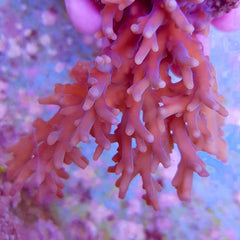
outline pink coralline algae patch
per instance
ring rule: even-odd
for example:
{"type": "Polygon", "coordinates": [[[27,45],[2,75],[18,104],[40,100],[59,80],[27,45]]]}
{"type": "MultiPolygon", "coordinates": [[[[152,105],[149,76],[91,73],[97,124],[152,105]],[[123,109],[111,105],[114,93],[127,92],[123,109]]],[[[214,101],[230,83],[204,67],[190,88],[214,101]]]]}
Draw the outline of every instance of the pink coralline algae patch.
{"type": "Polygon", "coordinates": [[[103,40],[104,47],[93,63],[80,61],[75,66],[70,73],[70,78],[75,79],[73,84],[56,84],[54,94],[39,100],[41,104],[60,106],[58,112],[49,120],[36,119],[33,124],[33,131],[28,135],[22,136],[18,142],[9,148],[13,158],[8,162],[8,178],[15,180],[10,192],[13,196],[29,178],[34,186],[38,187],[37,196],[39,200],[44,199],[51,192],[63,198],[63,180],[69,177],[63,166],[73,163],[83,169],[87,167],[88,161],[77,144],[88,143],[90,135],[94,138],[97,145],[92,159],[97,160],[104,150],[109,150],[114,142],[118,144],[118,149],[112,159],[115,165],[108,168],[109,172],[119,175],[116,185],[119,189],[119,197],[124,198],[132,180],[137,174],[141,176],[145,194],[142,198],[156,210],[160,209],[158,195],[163,187],[159,178],[152,177],[154,173],[158,173],[159,164],[165,168],[171,167],[170,155],[177,144],[180,154],[180,162],[171,184],[176,188],[180,200],[187,201],[191,199],[193,172],[204,178],[209,175],[204,162],[197,154],[198,150],[214,155],[223,162],[227,162],[227,145],[222,137],[223,133],[221,129],[228,114],[222,104],[223,98],[218,92],[215,70],[204,51],[204,46],[199,40],[199,35],[208,36],[211,21],[217,16],[237,6],[234,0],[226,7],[216,8],[212,1],[192,0],[185,1],[165,0],[161,1],[133,0],[102,0],[99,4],[88,1],[70,1],[65,2],[70,18],[79,31],[86,32],[82,24],[90,15],[95,24],[86,25],[91,33],[99,30],[94,36],[103,40]],[[98,26],[99,15],[102,26],[98,26]],[[80,3],[82,8],[77,11],[80,3]],[[86,16],[86,9],[90,10],[86,16]]]}
{"type": "Polygon", "coordinates": [[[44,11],[41,15],[41,19],[43,24],[47,26],[52,26],[56,23],[57,17],[56,13],[54,11],[46,10],[48,11],[44,11]]]}

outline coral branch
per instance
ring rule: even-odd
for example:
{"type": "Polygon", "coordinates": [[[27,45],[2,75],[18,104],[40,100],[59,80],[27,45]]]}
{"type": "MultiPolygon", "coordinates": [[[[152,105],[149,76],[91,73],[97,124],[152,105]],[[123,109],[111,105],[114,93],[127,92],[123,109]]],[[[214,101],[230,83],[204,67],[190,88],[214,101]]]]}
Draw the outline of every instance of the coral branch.
{"type": "Polygon", "coordinates": [[[25,181],[31,181],[35,183],[35,187],[39,187],[38,198],[43,198],[49,191],[63,198],[63,184],[60,180],[68,177],[64,170],[64,165],[73,163],[83,169],[88,165],[88,161],[80,152],[81,144],[89,141],[89,136],[93,137],[97,145],[92,159],[97,160],[104,150],[109,150],[112,143],[118,143],[118,149],[112,160],[117,164],[107,170],[120,176],[115,184],[119,189],[119,197],[124,198],[132,179],[139,173],[141,177],[146,194],[142,197],[156,210],[160,209],[157,193],[161,191],[162,187],[158,180],[154,180],[151,173],[157,173],[159,164],[166,168],[171,166],[170,155],[176,143],[181,155],[181,160],[172,183],[176,188],[180,199],[188,202],[191,197],[193,175],[194,171],[203,178],[208,176],[205,163],[197,156],[197,151],[204,151],[214,155],[223,162],[227,161],[227,147],[222,135],[221,127],[228,113],[222,105],[222,98],[217,92],[216,74],[208,58],[204,53],[204,46],[198,39],[201,34],[207,35],[212,17],[210,11],[206,11],[206,2],[201,0],[165,0],[161,1],[133,0],[102,0],[101,20],[102,28],[95,36],[102,39],[104,43],[102,51],[95,59],[92,67],[90,62],[78,62],[70,73],[70,77],[75,79],[74,83],[62,85],[56,83],[54,95],[39,99],[40,104],[54,104],[59,106],[59,110],[52,119],[46,122],[38,118],[33,124],[34,129],[30,134],[19,139],[18,143],[9,148],[13,158],[8,163],[8,177],[15,180],[11,191],[12,195],[21,188],[25,181]],[[114,125],[115,131],[111,133],[114,125]]]}

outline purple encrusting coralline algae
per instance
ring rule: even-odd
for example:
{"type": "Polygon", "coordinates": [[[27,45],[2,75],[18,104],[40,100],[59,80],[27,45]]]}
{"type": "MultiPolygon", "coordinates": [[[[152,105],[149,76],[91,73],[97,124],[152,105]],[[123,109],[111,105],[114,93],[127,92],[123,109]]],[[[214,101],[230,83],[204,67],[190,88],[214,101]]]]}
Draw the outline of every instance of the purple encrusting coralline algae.
{"type": "Polygon", "coordinates": [[[204,11],[208,12],[210,14],[215,17],[216,17],[224,13],[229,13],[232,9],[236,8],[239,4],[239,0],[206,0],[203,2],[204,8],[203,6],[204,11]]]}

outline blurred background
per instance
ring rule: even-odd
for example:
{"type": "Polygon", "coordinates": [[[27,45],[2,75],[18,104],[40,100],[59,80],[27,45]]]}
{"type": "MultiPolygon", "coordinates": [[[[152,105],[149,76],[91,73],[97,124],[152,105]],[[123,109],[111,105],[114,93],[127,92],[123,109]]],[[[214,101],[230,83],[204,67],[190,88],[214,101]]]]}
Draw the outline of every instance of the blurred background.
{"type": "MultiPolygon", "coordinates": [[[[0,176],[1,182],[0,195],[0,239],[9,239],[7,235],[18,236],[14,239],[57,239],[80,240],[84,239],[115,240],[121,239],[132,240],[156,239],[183,240],[193,239],[200,240],[221,240],[240,239],[240,181],[239,177],[240,165],[240,31],[232,33],[223,33],[211,28],[211,61],[216,69],[219,86],[219,92],[225,96],[224,104],[230,114],[226,120],[225,133],[225,138],[229,145],[228,155],[230,160],[225,165],[208,154],[199,153],[207,165],[207,169],[210,173],[210,177],[204,178],[194,175],[194,184],[191,203],[183,203],[178,200],[175,189],[171,185],[171,177],[174,173],[174,168],[163,172],[161,176],[165,188],[160,195],[161,210],[157,212],[147,206],[141,198],[142,194],[140,178],[136,178],[130,188],[125,200],[118,200],[118,191],[114,185],[117,176],[107,173],[108,166],[113,165],[111,158],[114,154],[114,147],[110,152],[105,152],[97,163],[91,160],[93,143],[84,144],[80,146],[85,155],[89,157],[90,164],[84,171],[73,166],[66,168],[71,176],[65,183],[65,197],[43,204],[35,203],[28,191],[27,187],[11,200],[4,192],[4,185],[8,186],[5,176],[6,147],[12,142],[16,140],[19,135],[30,131],[32,121],[37,117],[41,117],[45,120],[49,119],[56,111],[56,107],[39,105],[37,101],[38,97],[47,96],[53,92],[55,83],[65,83],[73,81],[67,75],[78,60],[91,60],[98,51],[95,46],[99,43],[93,41],[92,36],[83,36],[72,27],[65,10],[63,1],[51,0],[0,0],[0,152],[0,176]]],[[[174,159],[179,159],[176,150],[173,154],[174,159]]]]}

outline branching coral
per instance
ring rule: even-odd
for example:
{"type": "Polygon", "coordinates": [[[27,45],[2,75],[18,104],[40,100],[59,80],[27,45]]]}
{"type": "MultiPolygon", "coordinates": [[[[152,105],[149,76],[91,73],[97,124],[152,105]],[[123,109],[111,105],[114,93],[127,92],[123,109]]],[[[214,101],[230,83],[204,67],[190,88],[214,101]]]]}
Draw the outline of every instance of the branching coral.
{"type": "Polygon", "coordinates": [[[205,163],[197,156],[197,151],[204,151],[214,155],[225,163],[227,159],[227,147],[222,135],[221,127],[228,113],[222,105],[223,99],[218,93],[215,70],[203,52],[203,46],[198,39],[199,34],[207,35],[212,17],[206,1],[198,0],[163,0],[159,1],[137,0],[102,0],[102,8],[101,12],[102,26],[96,37],[103,38],[105,44],[100,55],[96,57],[93,66],[88,62],[79,61],[70,73],[70,77],[75,79],[75,83],[66,85],[56,84],[54,95],[38,100],[42,104],[54,104],[60,106],[59,110],[52,119],[46,122],[38,118],[33,125],[34,129],[30,135],[24,136],[13,146],[8,149],[13,154],[13,158],[8,163],[8,177],[15,180],[11,192],[13,194],[20,189],[26,180],[30,178],[35,185],[39,189],[37,194],[40,199],[44,197],[47,192],[52,192],[61,198],[63,185],[60,179],[68,179],[62,165],[74,163],[84,169],[89,162],[77,146],[80,142],[87,143],[91,134],[97,144],[93,157],[94,161],[98,159],[104,150],[109,150],[114,142],[118,143],[117,153],[113,157],[116,166],[109,167],[109,172],[115,173],[120,176],[116,183],[119,190],[119,197],[124,198],[131,181],[137,174],[141,175],[146,194],[143,198],[158,211],[159,207],[157,192],[161,192],[162,186],[152,175],[161,163],[166,168],[172,165],[169,156],[176,143],[182,157],[172,183],[176,188],[180,199],[186,201],[190,200],[191,194],[193,173],[195,172],[202,177],[208,176],[205,163]],[[180,79],[176,82],[174,76],[180,79]]]}

